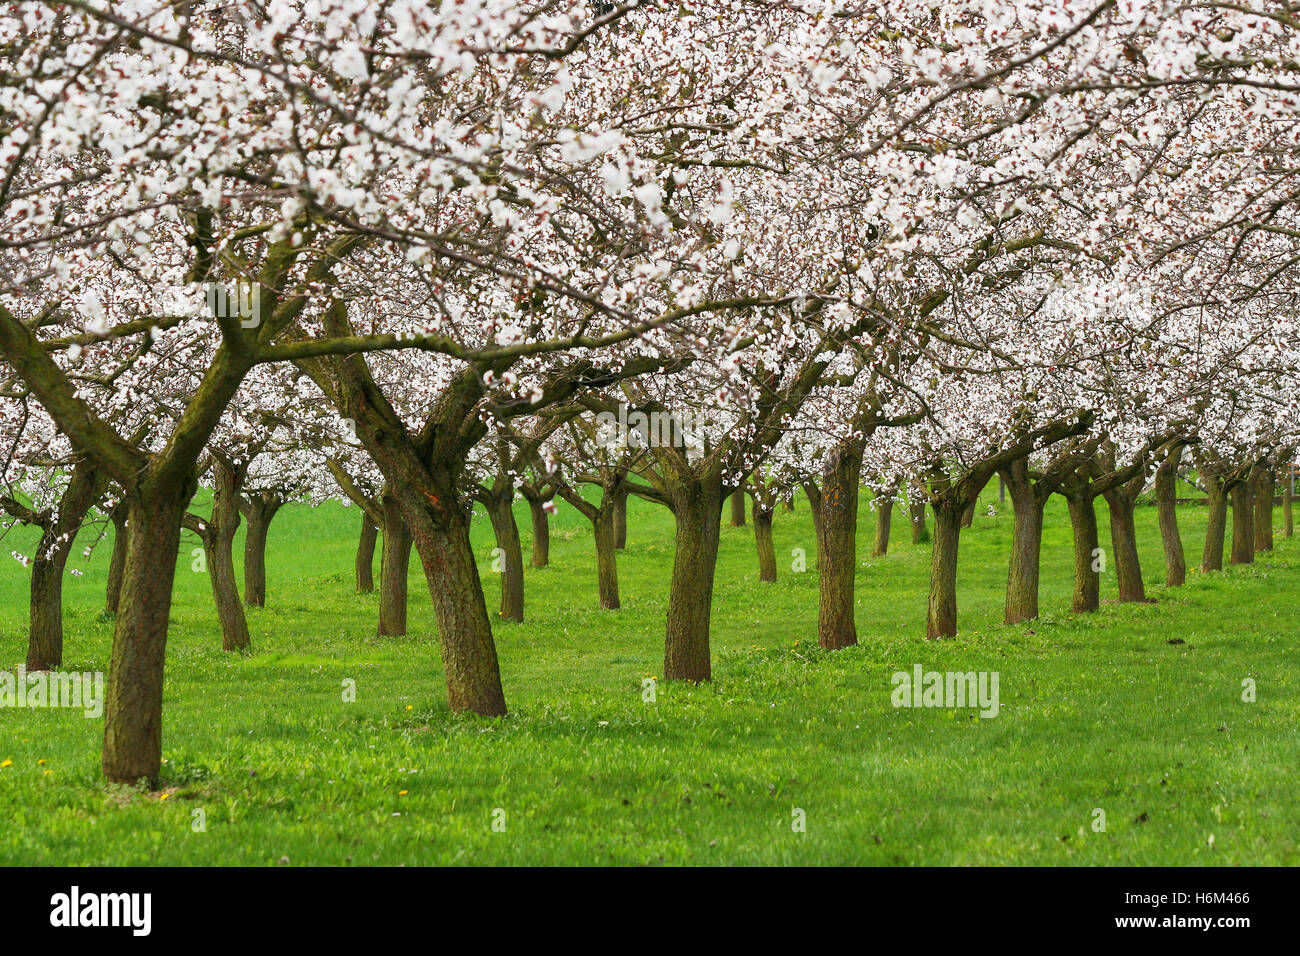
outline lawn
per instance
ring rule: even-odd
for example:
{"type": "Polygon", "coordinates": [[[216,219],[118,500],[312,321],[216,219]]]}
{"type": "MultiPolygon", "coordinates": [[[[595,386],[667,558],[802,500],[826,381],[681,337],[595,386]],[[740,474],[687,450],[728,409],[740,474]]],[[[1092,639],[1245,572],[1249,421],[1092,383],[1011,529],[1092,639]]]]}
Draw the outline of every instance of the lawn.
{"type": "MultiPolygon", "coordinates": [[[[959,578],[960,638],[937,643],[924,640],[929,545],[912,546],[906,520],[896,513],[890,554],[869,558],[874,513],[865,508],[860,538],[856,647],[830,654],[817,649],[815,541],[806,501],[774,522],[781,580],[760,584],[751,528],[723,528],[713,619],[714,683],[702,686],[656,685],[653,703],[643,699],[643,678],[659,676],[672,547],[672,519],[660,508],[633,502],[627,551],[619,556],[623,610],[598,611],[590,525],[565,504],[554,518],[550,568],[527,570],[526,623],[495,626],[510,716],[488,720],[448,712],[431,603],[418,560],[411,560],[409,637],[376,639],[377,596],[354,594],[351,573],[357,511],[335,505],[285,508],[271,529],[267,609],[249,609],[252,655],[223,654],[205,574],[191,572],[191,534],[182,543],[169,646],[164,723],[164,789],[152,792],[105,784],[98,773],[102,723],[72,710],[0,710],[0,864],[394,865],[399,864],[1300,864],[1300,671],[1295,662],[1300,602],[1300,550],[1286,538],[1256,563],[1165,590],[1154,508],[1140,506],[1138,528],[1150,605],[1115,604],[1113,568],[1104,575],[1099,613],[1071,615],[1071,541],[1063,500],[1049,507],[1043,554],[1042,618],[1025,626],[1000,625],[1012,517],[1009,504],[963,533],[959,578]],[[972,709],[891,707],[891,674],[919,665],[938,671],[997,671],[1001,713],[984,720],[972,709]],[[809,571],[791,572],[794,548],[807,551],[809,571]],[[1256,681],[1257,701],[1242,701],[1244,679],[1256,681]],[[355,680],[356,702],[344,701],[345,682],[355,680]]],[[[105,669],[113,624],[102,615],[107,541],[65,581],[66,670],[105,669]]],[[[0,573],[0,669],[24,661],[28,572],[7,557],[0,573]]],[[[474,533],[491,610],[498,598],[489,525],[480,515],[474,533]]],[[[1205,509],[1179,509],[1189,568],[1199,564],[1205,509]]],[[[15,527],[5,550],[30,550],[31,534],[15,527]]],[[[1104,505],[1099,507],[1103,544],[1109,549],[1104,505]]]]}

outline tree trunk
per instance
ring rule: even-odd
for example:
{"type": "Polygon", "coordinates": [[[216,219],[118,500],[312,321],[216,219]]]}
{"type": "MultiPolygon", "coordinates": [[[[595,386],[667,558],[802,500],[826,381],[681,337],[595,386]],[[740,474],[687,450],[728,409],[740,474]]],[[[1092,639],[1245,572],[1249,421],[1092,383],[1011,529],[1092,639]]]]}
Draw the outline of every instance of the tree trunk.
{"type": "Polygon", "coordinates": [[[711,678],[710,628],[712,595],[718,550],[722,501],[722,488],[720,475],[702,479],[689,479],[678,482],[671,491],[675,524],[675,551],[666,629],[664,676],[666,680],[707,681],[711,678]]]}
{"type": "Polygon", "coordinates": [[[1254,563],[1254,525],[1251,480],[1245,479],[1234,484],[1231,490],[1233,521],[1231,555],[1230,561],[1233,565],[1254,563]]]}
{"type": "Polygon", "coordinates": [[[809,481],[802,484],[808,498],[813,522],[815,534],[820,541],[821,530],[821,508],[822,504],[821,491],[814,482],[809,481]]]}
{"type": "Polygon", "coordinates": [[[105,482],[87,459],[75,464],[57,506],[57,515],[44,527],[31,566],[28,647],[26,667],[29,672],[49,670],[62,665],[63,640],[62,607],[62,583],[67,560],[72,550],[76,534],[86,514],[102,493],[105,482]]]}
{"type": "Polygon", "coordinates": [[[362,509],[361,518],[362,522],[354,564],[355,581],[357,593],[370,593],[374,592],[373,562],[378,532],[378,527],[367,512],[362,509]]]}
{"type": "Polygon", "coordinates": [[[449,484],[430,488],[435,501],[426,505],[418,489],[408,491],[403,500],[403,512],[424,568],[435,611],[447,683],[449,708],[454,711],[469,711],[486,716],[501,716],[507,713],[497,657],[482,587],[469,535],[468,521],[458,504],[454,487],[449,484]]]}
{"type": "Polygon", "coordinates": [[[1292,471],[1293,465],[1288,464],[1282,480],[1282,495],[1283,531],[1284,537],[1289,538],[1293,536],[1293,515],[1292,511],[1293,499],[1293,484],[1292,471]]]}
{"type": "Polygon", "coordinates": [[[1134,517],[1134,500],[1116,489],[1105,494],[1110,516],[1112,548],[1119,592],[1119,601],[1124,602],[1146,602],[1137,544],[1134,517]]]}
{"type": "Polygon", "coordinates": [[[522,546],[510,499],[494,501],[488,510],[498,549],[501,569],[502,590],[499,616],[505,620],[520,622],[524,621],[524,588],[522,546]]]}
{"type": "Polygon", "coordinates": [[[732,495],[730,499],[730,523],[732,527],[742,527],[746,524],[745,509],[745,495],[743,489],[737,489],[732,495]]]}
{"type": "Polygon", "coordinates": [[[221,629],[223,651],[242,651],[250,646],[250,637],[237,586],[233,560],[233,541],[240,519],[238,504],[243,470],[219,459],[212,464],[215,484],[211,521],[202,535],[209,579],[221,629]]]}
{"type": "Polygon", "coordinates": [[[894,506],[894,500],[892,496],[884,497],[876,509],[877,519],[873,552],[873,556],[882,556],[887,554],[894,506]]]}
{"type": "Polygon", "coordinates": [[[531,562],[533,567],[538,568],[546,567],[549,562],[549,517],[543,503],[540,499],[535,500],[530,498],[529,503],[532,531],[532,555],[531,562]]]}
{"type": "Polygon", "coordinates": [[[1275,473],[1272,467],[1268,465],[1259,466],[1255,491],[1254,532],[1254,545],[1256,551],[1273,551],[1273,516],[1275,489],[1275,473]]]}
{"type": "Polygon", "coordinates": [[[377,636],[405,636],[407,632],[408,577],[412,538],[397,498],[385,493],[381,503],[384,518],[380,576],[380,603],[377,636]]]}
{"type": "Polygon", "coordinates": [[[856,644],[855,602],[856,542],[859,490],[864,448],[864,441],[847,441],[832,449],[823,470],[820,530],[818,538],[819,597],[818,643],[824,649],[835,650],[856,644]]]}
{"type": "Polygon", "coordinates": [[[1095,567],[1099,552],[1099,537],[1094,498],[1086,493],[1067,496],[1073,534],[1074,550],[1074,590],[1072,606],[1075,612],[1084,613],[1096,611],[1099,607],[1099,572],[1095,567]]]}
{"type": "Polygon", "coordinates": [[[602,501],[601,505],[596,511],[593,522],[597,559],[598,584],[600,607],[604,609],[618,609],[621,605],[619,595],[616,550],[615,546],[618,511],[614,503],[602,501]]]}
{"type": "Polygon", "coordinates": [[[977,496],[971,500],[965,507],[961,515],[961,525],[962,529],[971,527],[973,523],[973,519],[978,500],[977,496]]]}
{"type": "Polygon", "coordinates": [[[1203,572],[1222,571],[1227,515],[1227,498],[1222,480],[1207,476],[1205,480],[1207,496],[1207,528],[1201,568],[1203,572]]]}
{"type": "Polygon", "coordinates": [[[266,600],[266,546],[269,527],[281,504],[255,494],[248,499],[248,508],[244,555],[245,604],[255,607],[264,607],[266,600]]]}
{"type": "Polygon", "coordinates": [[[1173,445],[1156,471],[1154,488],[1166,570],[1166,587],[1182,586],[1185,582],[1186,564],[1177,519],[1177,477],[1183,446],[1173,445]]]}
{"type": "Polygon", "coordinates": [[[110,515],[114,528],[114,538],[107,578],[105,612],[110,615],[116,615],[119,605],[126,556],[127,536],[126,521],[127,509],[125,501],[118,503],[110,515]]]}
{"type": "Polygon", "coordinates": [[[1044,503],[1040,500],[1032,481],[1028,476],[1026,459],[1021,459],[1008,466],[1008,480],[999,477],[1000,487],[1010,492],[1014,511],[1012,544],[1009,564],[1004,617],[1005,624],[1013,624],[1037,618],[1044,503]]]}
{"type": "Polygon", "coordinates": [[[615,550],[625,550],[627,538],[627,508],[628,494],[626,490],[619,490],[615,496],[615,550]]]}
{"type": "Polygon", "coordinates": [[[759,580],[765,582],[775,582],[777,578],[776,559],[772,534],[773,510],[762,508],[755,500],[752,512],[759,563],[759,580]]]}
{"type": "Polygon", "coordinates": [[[909,502],[909,509],[911,521],[912,539],[912,544],[922,544],[930,541],[930,534],[927,526],[926,507],[925,501],[916,496],[917,500],[909,502]]]}
{"type": "Polygon", "coordinates": [[[945,497],[933,503],[934,519],[927,628],[927,639],[953,638],[957,632],[956,576],[959,541],[964,503],[953,497],[945,497]]]}
{"type": "Polygon", "coordinates": [[[102,767],[107,780],[120,783],[155,782],[161,765],[161,726],[165,645],[182,520],[194,488],[191,480],[157,488],[144,484],[128,502],[127,547],[118,615],[116,619],[106,693],[102,767]]]}

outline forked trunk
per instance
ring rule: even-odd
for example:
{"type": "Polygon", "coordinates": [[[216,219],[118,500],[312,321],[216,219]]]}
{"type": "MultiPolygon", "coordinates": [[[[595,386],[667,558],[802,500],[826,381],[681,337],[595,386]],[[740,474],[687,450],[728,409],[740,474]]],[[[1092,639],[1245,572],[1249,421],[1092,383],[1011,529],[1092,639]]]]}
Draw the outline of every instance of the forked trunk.
{"type": "Polygon", "coordinates": [[[1222,481],[1208,476],[1205,481],[1207,496],[1207,527],[1201,567],[1203,572],[1222,571],[1227,517],[1227,498],[1222,481]]]}
{"type": "Polygon", "coordinates": [[[971,527],[973,523],[973,519],[978,499],[971,500],[965,507],[961,516],[961,525],[962,529],[971,527]]]}
{"type": "Polygon", "coordinates": [[[965,503],[952,496],[940,499],[933,504],[934,520],[927,628],[927,639],[953,638],[957,632],[956,580],[959,539],[965,503]]]}
{"type": "Polygon", "coordinates": [[[675,524],[675,548],[666,631],[664,679],[703,682],[711,679],[710,618],[719,539],[722,499],[721,477],[715,476],[704,479],[689,479],[679,482],[671,491],[675,524]]]}
{"type": "Polygon", "coordinates": [[[546,567],[549,562],[549,545],[550,541],[549,526],[549,516],[542,500],[529,498],[529,504],[532,530],[532,551],[531,562],[533,567],[538,568],[546,567]]]}
{"type": "Polygon", "coordinates": [[[820,530],[818,537],[819,611],[818,641],[821,647],[829,651],[857,644],[855,616],[856,537],[860,480],[864,446],[863,442],[846,442],[833,449],[823,470],[820,530]]]}
{"type": "Polygon", "coordinates": [[[1275,473],[1271,466],[1260,466],[1255,487],[1254,538],[1255,551],[1273,551],[1273,518],[1275,487],[1275,473]]]}
{"type": "Polygon", "coordinates": [[[617,518],[617,510],[613,503],[603,501],[594,516],[593,527],[596,547],[599,597],[600,607],[604,609],[617,609],[621,606],[619,596],[616,550],[615,546],[617,518]]]}
{"type": "Polygon", "coordinates": [[[752,512],[759,563],[759,580],[765,582],[773,582],[777,580],[777,569],[772,532],[773,510],[762,508],[755,501],[752,512]]]}
{"type": "Polygon", "coordinates": [[[102,768],[108,780],[121,783],[156,782],[161,763],[161,733],[164,661],[168,622],[182,521],[193,487],[152,487],[143,485],[129,502],[126,553],[120,605],[116,619],[106,693],[102,768]]]}
{"type": "Polygon", "coordinates": [[[1166,587],[1182,586],[1185,582],[1186,564],[1177,519],[1176,491],[1178,468],[1182,453],[1182,445],[1171,448],[1157,470],[1154,488],[1166,570],[1166,587]]]}
{"type": "Polygon", "coordinates": [[[1101,563],[1104,559],[1099,544],[1099,534],[1095,508],[1095,498],[1086,494],[1072,494],[1067,497],[1073,535],[1074,561],[1074,589],[1072,607],[1075,612],[1084,613],[1096,611],[1099,607],[1099,584],[1101,563]]]}
{"type": "Polygon", "coordinates": [[[498,550],[497,556],[502,582],[502,589],[499,616],[505,620],[522,622],[524,618],[524,588],[522,546],[510,499],[497,499],[488,508],[498,550]]]}
{"type": "Polygon", "coordinates": [[[361,514],[361,525],[354,565],[355,583],[357,593],[372,593],[374,589],[373,562],[378,534],[378,527],[367,512],[363,510],[361,514]]]}
{"type": "Polygon", "coordinates": [[[380,603],[377,636],[405,636],[407,631],[408,577],[412,538],[397,498],[386,494],[382,500],[384,520],[380,576],[380,603]]]}
{"type": "Polygon", "coordinates": [[[1251,481],[1242,480],[1234,484],[1231,491],[1233,527],[1230,564],[1251,564],[1254,559],[1254,523],[1251,481]]]}

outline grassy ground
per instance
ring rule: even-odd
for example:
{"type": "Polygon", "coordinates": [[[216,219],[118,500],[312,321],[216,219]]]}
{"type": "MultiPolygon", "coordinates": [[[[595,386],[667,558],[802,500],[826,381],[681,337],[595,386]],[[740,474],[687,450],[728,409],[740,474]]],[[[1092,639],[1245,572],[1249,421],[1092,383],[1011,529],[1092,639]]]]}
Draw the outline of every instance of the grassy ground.
{"type": "MultiPolygon", "coordinates": [[[[1151,605],[1115,605],[1113,569],[1103,576],[1103,607],[1095,616],[1072,616],[1069,527],[1062,501],[1052,503],[1044,543],[1042,619],[1027,626],[1000,626],[1011,515],[981,515],[963,536],[959,581],[960,638],[936,644],[923,640],[929,547],[911,545],[905,520],[897,516],[890,555],[869,559],[873,513],[864,514],[857,612],[861,646],[830,654],[816,648],[815,543],[806,502],[778,514],[774,529],[782,579],[760,585],[750,529],[724,528],[713,623],[714,683],[706,686],[658,685],[656,702],[643,702],[642,678],[659,675],[672,543],[670,518],[661,510],[633,503],[627,552],[619,560],[624,610],[599,612],[589,525],[566,505],[553,520],[552,566],[527,573],[527,623],[495,628],[511,716],[494,721],[448,713],[429,595],[416,559],[412,561],[410,636],[375,639],[376,597],[353,594],[351,568],[357,512],[336,507],[286,509],[271,530],[267,609],[248,612],[256,651],[246,658],[222,653],[205,575],[190,571],[192,540],[183,542],[169,648],[164,735],[166,789],[151,793],[103,784],[98,770],[101,723],[69,710],[0,710],[0,864],[823,863],[926,864],[1289,864],[1300,863],[1300,676],[1294,663],[1300,595],[1300,552],[1290,539],[1258,563],[1165,591],[1154,509],[1140,508],[1138,528],[1151,605]],[[983,720],[972,710],[893,708],[890,675],[919,663],[929,670],[998,671],[1001,713],[983,720]],[[809,572],[791,573],[794,548],[808,553],[809,572]],[[1257,683],[1258,701],[1242,702],[1246,678],[1257,683]],[[342,700],[348,679],[356,681],[356,702],[342,700]]],[[[66,581],[67,670],[103,670],[109,657],[111,623],[101,616],[107,542],[66,581]]],[[[24,660],[27,573],[8,559],[0,569],[0,669],[24,660]]],[[[1190,566],[1198,564],[1205,511],[1190,505],[1180,514],[1190,566]]],[[[490,569],[490,528],[480,517],[474,531],[491,607],[499,594],[490,569]]],[[[30,536],[15,528],[5,550],[27,547],[30,536]]]]}

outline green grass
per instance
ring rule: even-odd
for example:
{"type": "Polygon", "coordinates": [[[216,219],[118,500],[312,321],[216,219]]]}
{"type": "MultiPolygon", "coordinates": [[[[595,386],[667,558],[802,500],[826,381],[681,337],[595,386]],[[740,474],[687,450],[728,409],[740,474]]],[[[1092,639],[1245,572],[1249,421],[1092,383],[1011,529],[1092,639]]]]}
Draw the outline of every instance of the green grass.
{"type": "MultiPolygon", "coordinates": [[[[1300,685],[1295,652],[1300,595],[1300,552],[1290,539],[1256,563],[1165,591],[1154,508],[1139,508],[1139,536],[1151,605],[1116,605],[1112,569],[1103,578],[1103,608],[1093,616],[1072,616],[1069,525],[1059,499],[1048,510],[1040,620],[1017,628],[1000,625],[1011,515],[980,516],[963,536],[959,580],[960,638],[936,644],[923,640],[929,546],[911,546],[906,520],[896,513],[892,553],[869,559],[874,513],[864,512],[857,607],[860,646],[829,654],[816,648],[815,546],[807,504],[775,518],[781,581],[760,585],[750,529],[724,528],[713,616],[714,683],[703,686],[658,685],[656,703],[642,702],[642,679],[659,674],[672,544],[669,516],[635,502],[620,570],[624,610],[599,612],[589,525],[565,505],[553,521],[552,566],[527,572],[527,624],[495,627],[510,715],[496,721],[448,712],[430,599],[417,560],[412,560],[410,636],[376,639],[376,596],[354,594],[350,576],[357,512],[335,506],[286,508],[271,529],[267,609],[248,611],[255,651],[247,658],[222,652],[205,575],[190,571],[191,535],[182,544],[168,654],[162,792],[106,785],[98,775],[101,723],[69,710],[0,710],[0,830],[0,864],[684,864],[1294,864],[1299,862],[1300,685]],[[1000,672],[1001,714],[982,720],[971,710],[892,708],[890,675],[918,663],[927,669],[1000,672]],[[806,549],[810,571],[790,573],[793,548],[806,549]],[[1258,702],[1241,701],[1243,679],[1257,681],[1258,702]],[[357,681],[356,703],[341,699],[345,679],[357,681]],[[794,807],[806,811],[806,833],[792,829],[794,807]],[[1094,808],[1106,812],[1106,832],[1093,832],[1094,808]],[[206,832],[192,828],[196,809],[206,814],[206,832]],[[492,829],[496,809],[504,812],[505,832],[492,829]]],[[[66,669],[103,670],[109,657],[111,623],[101,613],[108,541],[66,581],[66,669]]],[[[24,660],[27,573],[7,559],[0,574],[0,668],[24,660]]],[[[1180,513],[1189,566],[1198,564],[1205,510],[1189,505],[1180,513]]],[[[473,529],[492,609],[500,593],[489,568],[490,528],[480,516],[473,529]]],[[[31,535],[15,528],[5,550],[28,545],[31,535]]]]}

